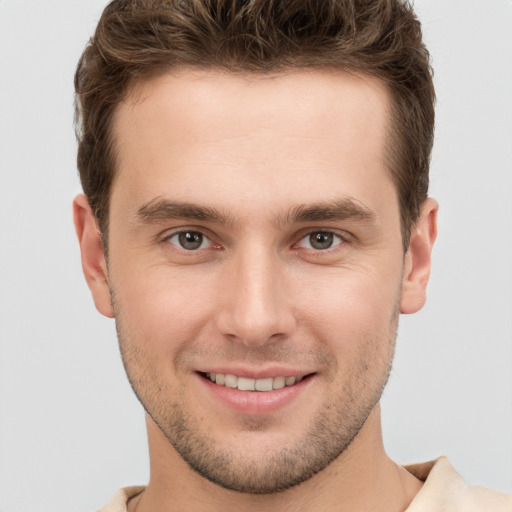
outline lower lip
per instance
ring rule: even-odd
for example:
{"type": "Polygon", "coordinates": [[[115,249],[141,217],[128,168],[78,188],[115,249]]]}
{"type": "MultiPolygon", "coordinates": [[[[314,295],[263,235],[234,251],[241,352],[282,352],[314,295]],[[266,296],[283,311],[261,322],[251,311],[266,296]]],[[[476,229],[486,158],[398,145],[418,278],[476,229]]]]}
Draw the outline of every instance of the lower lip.
{"type": "Polygon", "coordinates": [[[200,375],[197,376],[203,384],[214,397],[216,399],[238,412],[251,415],[259,415],[271,413],[295,401],[300,394],[309,386],[313,376],[309,376],[297,384],[276,390],[263,392],[255,391],[243,391],[225,386],[218,385],[200,375]]]}

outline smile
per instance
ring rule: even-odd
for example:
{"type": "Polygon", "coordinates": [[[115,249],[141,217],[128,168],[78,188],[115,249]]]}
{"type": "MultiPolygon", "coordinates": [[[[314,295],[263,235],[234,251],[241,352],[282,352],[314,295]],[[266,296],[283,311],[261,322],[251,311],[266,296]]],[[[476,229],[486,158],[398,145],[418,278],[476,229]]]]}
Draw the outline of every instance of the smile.
{"type": "Polygon", "coordinates": [[[289,377],[279,376],[259,379],[255,379],[243,377],[239,377],[231,374],[221,374],[212,372],[204,374],[208,379],[220,386],[223,386],[244,391],[258,391],[263,392],[270,391],[292,386],[302,381],[303,376],[296,377],[294,376],[289,377]]]}

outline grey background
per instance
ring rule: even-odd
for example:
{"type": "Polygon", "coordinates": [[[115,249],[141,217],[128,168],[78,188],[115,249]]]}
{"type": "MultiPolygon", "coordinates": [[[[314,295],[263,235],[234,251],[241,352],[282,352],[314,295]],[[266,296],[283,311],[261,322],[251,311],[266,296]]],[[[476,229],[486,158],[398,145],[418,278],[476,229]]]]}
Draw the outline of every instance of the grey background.
{"type": "MultiPolygon", "coordinates": [[[[5,512],[78,512],[100,507],[119,486],[147,482],[148,470],[143,412],[128,386],[117,351],[114,324],[96,312],[83,279],[71,219],[71,200],[80,190],[76,175],[74,134],[72,128],[72,78],[78,57],[106,2],[102,0],[4,0],[0,2],[0,511],[5,512]]],[[[416,0],[416,5],[434,61],[438,98],[438,120],[432,170],[431,194],[441,202],[440,230],[427,306],[419,314],[402,318],[395,369],[383,400],[385,442],[391,456],[402,463],[427,460],[446,453],[467,481],[512,493],[512,6],[511,0],[416,0]]]]}

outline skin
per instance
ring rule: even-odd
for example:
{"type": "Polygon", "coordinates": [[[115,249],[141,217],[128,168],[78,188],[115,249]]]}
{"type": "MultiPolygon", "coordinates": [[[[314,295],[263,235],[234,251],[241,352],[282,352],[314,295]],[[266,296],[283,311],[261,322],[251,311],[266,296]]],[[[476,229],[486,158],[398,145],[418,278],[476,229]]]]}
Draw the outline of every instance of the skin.
{"type": "Polygon", "coordinates": [[[384,86],[376,79],[334,72],[304,71],[260,77],[187,69],[142,83],[118,109],[114,122],[119,171],[112,189],[109,223],[109,254],[107,266],[96,221],[84,196],[75,199],[74,212],[84,271],[98,311],[116,320],[122,356],[132,386],[146,410],[152,475],[146,491],[130,502],[130,509],[145,512],[152,510],[334,510],[399,512],[405,510],[422,484],[386,456],[382,443],[379,400],[391,367],[399,312],[412,314],[423,306],[430,269],[430,254],[436,234],[436,202],[428,199],[412,232],[409,250],[403,254],[397,193],[385,163],[390,99],[384,86]],[[216,388],[199,373],[211,371],[241,375],[308,375],[291,399],[271,412],[256,405],[239,410],[218,399],[216,388]],[[180,245],[184,231],[199,237],[200,248],[180,245]],[[328,245],[319,247],[315,235],[328,245]]]}

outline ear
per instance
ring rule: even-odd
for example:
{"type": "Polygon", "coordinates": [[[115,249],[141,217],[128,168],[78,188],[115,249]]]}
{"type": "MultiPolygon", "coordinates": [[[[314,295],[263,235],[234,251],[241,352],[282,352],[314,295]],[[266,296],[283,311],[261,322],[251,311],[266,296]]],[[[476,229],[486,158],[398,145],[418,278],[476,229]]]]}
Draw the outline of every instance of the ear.
{"type": "Polygon", "coordinates": [[[113,318],[114,316],[109,289],[107,267],[98,222],[93,212],[85,195],[82,194],[77,196],[73,202],[73,210],[74,224],[80,247],[83,272],[88,285],[91,291],[97,310],[106,317],[113,318]]]}
{"type": "Polygon", "coordinates": [[[400,312],[406,314],[414,313],[420,310],[426,302],[426,290],[430,274],[431,266],[431,256],[432,250],[437,234],[437,223],[438,203],[433,199],[429,198],[422,204],[420,216],[416,224],[412,227],[409,247],[405,257],[404,274],[401,300],[400,305],[400,312]]]}

